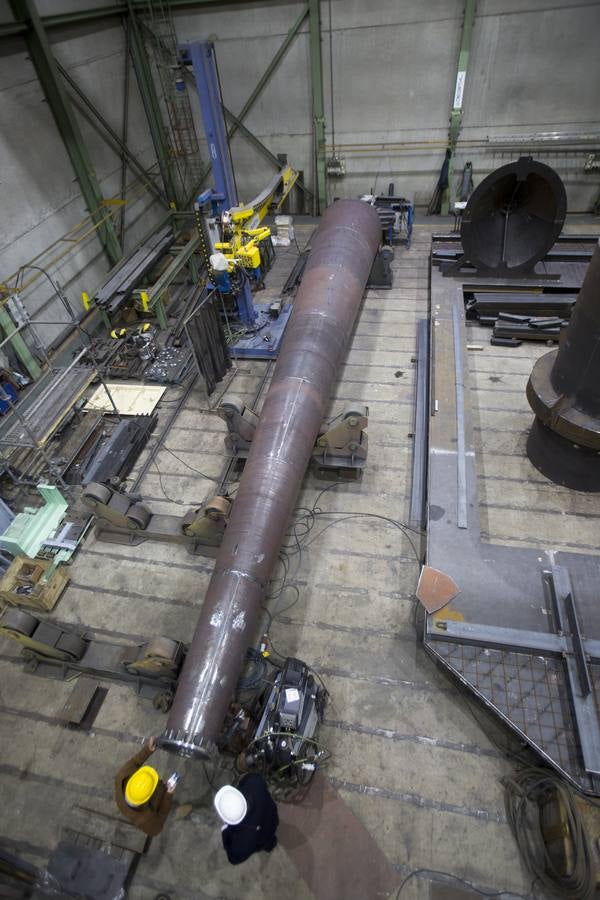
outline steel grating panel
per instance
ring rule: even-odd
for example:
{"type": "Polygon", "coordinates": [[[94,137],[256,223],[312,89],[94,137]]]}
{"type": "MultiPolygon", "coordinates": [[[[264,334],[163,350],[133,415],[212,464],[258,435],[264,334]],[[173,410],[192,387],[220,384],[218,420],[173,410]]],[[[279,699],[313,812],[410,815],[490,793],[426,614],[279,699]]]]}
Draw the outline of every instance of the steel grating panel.
{"type": "MultiPolygon", "coordinates": [[[[441,660],[485,700],[493,705],[517,733],[568,774],[580,769],[580,752],[575,730],[563,660],[554,658],[436,641],[435,652],[441,660]]],[[[594,666],[594,682],[600,687],[600,667],[594,666]]],[[[587,787],[592,789],[591,779],[587,787]]]]}

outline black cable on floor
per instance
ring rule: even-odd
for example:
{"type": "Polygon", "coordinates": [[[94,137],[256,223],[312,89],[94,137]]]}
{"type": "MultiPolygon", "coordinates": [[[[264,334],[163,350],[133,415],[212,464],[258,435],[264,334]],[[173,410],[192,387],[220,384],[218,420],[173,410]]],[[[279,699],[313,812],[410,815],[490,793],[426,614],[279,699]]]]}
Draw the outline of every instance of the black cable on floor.
{"type": "Polygon", "coordinates": [[[522,769],[512,776],[501,779],[505,789],[505,804],[508,821],[525,864],[534,877],[537,884],[556,897],[578,900],[588,900],[594,896],[596,885],[596,870],[592,848],[574,794],[559,777],[547,769],[530,767],[522,769]],[[567,871],[563,871],[550,852],[545,839],[543,808],[549,803],[564,822],[563,831],[560,835],[568,845],[570,852],[565,851],[564,856],[571,861],[567,871]]]}
{"type": "Polygon", "coordinates": [[[436,870],[425,868],[419,868],[410,872],[404,879],[399,886],[394,896],[394,900],[399,899],[406,884],[414,878],[423,875],[430,875],[438,878],[442,883],[460,884],[482,897],[493,898],[513,898],[513,900],[528,900],[524,896],[507,890],[494,892],[487,892],[478,888],[468,881],[452,874],[436,870]]]}

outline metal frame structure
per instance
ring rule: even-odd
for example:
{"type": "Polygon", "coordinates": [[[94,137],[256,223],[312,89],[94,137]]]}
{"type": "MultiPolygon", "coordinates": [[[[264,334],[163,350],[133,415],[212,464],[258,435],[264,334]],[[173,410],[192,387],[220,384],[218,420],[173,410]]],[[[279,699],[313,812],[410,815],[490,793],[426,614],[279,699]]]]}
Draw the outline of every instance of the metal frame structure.
{"type": "MultiPolygon", "coordinates": [[[[130,18],[128,29],[131,55],[166,193],[171,205],[185,206],[194,196],[177,198],[166,138],[166,130],[150,69],[144,50],[144,36],[150,33],[140,17],[149,10],[146,0],[128,0],[109,7],[100,7],[51,16],[37,16],[38,26],[42,30],[115,17],[130,18]]],[[[280,164],[276,156],[244,125],[243,121],[270,80],[308,17],[310,21],[310,43],[313,108],[313,120],[322,132],[320,141],[322,158],[318,170],[319,181],[314,211],[317,215],[325,208],[326,198],[324,176],[325,156],[323,86],[320,56],[320,27],[319,0],[310,0],[303,8],[237,116],[226,108],[225,113],[231,124],[228,131],[229,139],[238,130],[278,169],[280,164]]],[[[29,18],[16,7],[13,11],[17,22],[0,25],[0,38],[19,35],[27,38],[31,25],[29,18]]],[[[216,0],[169,0],[170,8],[208,7],[216,4],[216,0]]],[[[107,131],[109,127],[87,98],[69,81],[71,86],[107,131]]],[[[299,180],[297,185],[310,199],[314,194],[299,180]]],[[[34,0],[13,0],[16,5],[33,5],[34,0]]],[[[133,166],[132,154],[121,146],[133,166]]],[[[204,169],[201,181],[209,171],[210,164],[204,169]]],[[[111,138],[118,141],[118,136],[112,133],[111,138]]],[[[237,0],[225,0],[233,5],[237,0]]]]}
{"type": "Polygon", "coordinates": [[[164,189],[158,185],[148,170],[142,164],[136,156],[129,148],[125,142],[112,127],[86,94],[59,61],[55,60],[56,65],[59,72],[73,93],[76,104],[92,125],[98,132],[113,148],[118,149],[133,172],[140,177],[158,200],[168,207],[168,202],[164,189]]]}
{"type": "Polygon", "coordinates": [[[48,452],[48,443],[66,419],[94,379],[99,377],[117,416],[118,412],[100,369],[96,364],[86,365],[85,358],[90,352],[90,348],[84,345],[67,367],[49,367],[42,377],[30,390],[26,397],[15,404],[0,386],[0,397],[10,405],[11,409],[0,422],[0,451],[7,453],[4,469],[16,484],[26,480],[30,470],[36,466],[39,455],[49,475],[67,491],[68,487],[62,476],[61,468],[48,452]],[[10,455],[14,450],[29,449],[33,452],[29,467],[17,474],[13,470],[10,461],[10,455]]]}
{"type": "MultiPolygon", "coordinates": [[[[178,195],[165,125],[144,42],[146,36],[152,37],[143,19],[148,7],[145,0],[129,0],[118,4],[50,16],[39,16],[34,0],[11,0],[10,6],[16,21],[0,25],[0,37],[22,36],[26,41],[42,87],[77,176],[95,230],[112,267],[123,255],[114,217],[103,196],[71,104],[71,99],[106,143],[120,155],[123,174],[128,165],[155,197],[173,210],[188,205],[196,195],[192,192],[188,198],[178,195]],[[124,102],[123,135],[119,135],[69,73],[53,56],[46,32],[49,29],[114,17],[120,18],[126,25],[126,47],[130,53],[161,175],[162,187],[129,148],[126,143],[128,96],[124,102]]],[[[269,64],[238,114],[222,108],[230,124],[226,135],[230,138],[239,130],[275,167],[280,168],[280,161],[247,127],[243,121],[272,77],[307,19],[311,66],[311,86],[315,143],[315,188],[314,195],[299,179],[297,185],[313,203],[313,211],[318,214],[326,206],[325,171],[325,127],[321,51],[320,0],[307,0],[269,64]]],[[[11,345],[34,380],[40,377],[41,371],[7,310],[0,309],[0,324],[6,335],[11,335],[11,345]]],[[[200,0],[193,4],[186,0],[170,0],[171,8],[211,6],[214,0],[200,0]]],[[[201,182],[210,169],[210,162],[203,170],[201,182]]],[[[126,66],[125,81],[130,69],[126,66]]]]}
{"type": "MultiPolygon", "coordinates": [[[[10,0],[10,6],[17,20],[24,20],[28,26],[24,36],[26,41],[31,59],[60,134],[76,174],[88,210],[94,219],[101,219],[104,200],[101,189],[75,117],[67,96],[45,32],[35,6],[34,0],[10,0]]],[[[106,219],[98,229],[98,235],[110,264],[115,264],[122,256],[122,248],[112,219],[106,219]]]]}
{"type": "MultiPolygon", "coordinates": [[[[277,177],[264,193],[243,207],[238,207],[238,197],[222,101],[218,69],[214,44],[210,41],[185,43],[180,45],[180,59],[183,64],[191,67],[196,85],[216,190],[208,192],[210,199],[231,215],[233,221],[247,207],[249,211],[254,203],[259,201],[265,206],[279,181],[277,177]]],[[[268,306],[255,304],[249,278],[244,276],[242,285],[233,292],[238,316],[246,333],[241,335],[231,349],[233,356],[267,359],[276,357],[291,311],[289,306],[283,307],[277,318],[270,318],[268,306]]],[[[208,239],[204,240],[205,229],[203,216],[201,212],[202,197],[197,200],[197,219],[203,242],[208,246],[208,239]]],[[[211,267],[208,258],[205,265],[211,267]]]]}
{"type": "Polygon", "coordinates": [[[471,47],[471,41],[477,0],[465,0],[465,5],[460,47],[458,61],[453,103],[450,115],[449,146],[450,154],[448,168],[448,186],[444,192],[441,211],[443,215],[448,215],[453,195],[452,183],[454,154],[462,126],[463,100],[471,47]]]}
{"type": "MultiPolygon", "coordinates": [[[[555,768],[586,792],[600,794],[600,714],[597,699],[600,695],[600,618],[596,612],[600,556],[493,544],[483,541],[480,530],[476,463],[465,357],[464,286],[461,280],[446,279],[432,263],[431,276],[430,382],[428,412],[428,475],[427,564],[451,576],[461,591],[451,603],[425,621],[424,645],[429,653],[501,718],[555,768]]],[[[579,262],[547,262],[547,267],[562,272],[565,279],[575,281],[581,275],[579,262]]],[[[478,279],[469,275],[469,290],[478,279]]]]}
{"type": "Polygon", "coordinates": [[[128,5],[130,28],[130,49],[135,73],[161,174],[162,179],[170,206],[175,210],[185,199],[178,194],[168,146],[167,134],[155,85],[153,80],[149,62],[144,43],[141,27],[135,12],[133,3],[129,0],[128,5]]]}
{"type": "Polygon", "coordinates": [[[318,215],[324,212],[327,205],[327,188],[325,125],[325,109],[324,105],[321,38],[320,0],[309,0],[308,5],[309,16],[311,83],[313,131],[315,158],[315,185],[314,214],[318,215]]]}

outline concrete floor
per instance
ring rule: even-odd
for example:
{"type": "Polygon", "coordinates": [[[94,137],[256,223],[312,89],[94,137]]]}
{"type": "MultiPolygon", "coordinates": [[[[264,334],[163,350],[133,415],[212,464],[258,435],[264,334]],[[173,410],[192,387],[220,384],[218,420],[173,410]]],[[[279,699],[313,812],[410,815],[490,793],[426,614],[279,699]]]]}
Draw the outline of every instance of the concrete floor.
{"type": "MultiPolygon", "coordinates": [[[[505,820],[501,779],[512,767],[493,741],[495,729],[487,723],[483,729],[463,699],[414,642],[413,597],[418,569],[409,544],[398,529],[378,519],[355,518],[332,525],[307,549],[290,580],[299,587],[300,600],[274,623],[271,634],[278,653],[299,655],[323,676],[332,697],[319,738],[334,755],[326,771],[340,809],[345,810],[355,834],[371,840],[373,873],[387,867],[391,896],[410,869],[431,868],[464,877],[482,889],[529,894],[530,883],[505,820]]],[[[165,718],[124,686],[112,684],[90,735],[62,729],[56,718],[73,686],[22,674],[14,645],[3,639],[0,646],[1,839],[36,865],[46,861],[74,804],[111,806],[112,777],[145,736],[159,732],[165,718]]],[[[318,501],[323,510],[381,515],[406,521],[409,501],[416,320],[427,313],[430,234],[434,226],[417,226],[411,250],[396,251],[394,289],[368,292],[331,404],[331,415],[353,402],[369,405],[369,461],[362,482],[334,487],[318,501]]],[[[545,348],[525,345],[515,351],[489,346],[489,331],[473,329],[468,340],[485,348],[469,354],[476,431],[483,451],[480,489],[484,532],[497,540],[579,547],[590,544],[590,515],[600,516],[600,496],[573,495],[546,483],[524,457],[524,441],[531,417],[523,390],[533,361],[545,348]]],[[[185,775],[176,799],[194,809],[185,819],[174,816],[139,865],[129,896],[141,900],[166,890],[173,898],[270,898],[281,900],[368,900],[386,893],[347,888],[343,870],[352,870],[353,860],[336,855],[336,835],[315,850],[315,866],[302,868],[298,850],[305,836],[285,831],[274,854],[256,856],[240,867],[228,866],[211,806],[212,791],[202,765],[157,755],[157,766],[165,775],[175,767],[185,775]],[[326,866],[339,876],[339,890],[318,875],[326,866]]],[[[100,636],[133,641],[158,634],[189,641],[213,563],[190,555],[182,548],[148,543],[136,549],[99,543],[91,536],[73,564],[70,585],[53,615],[60,621],[83,624],[100,636]]],[[[142,482],[142,493],[158,512],[177,512],[206,498],[211,487],[187,465],[216,478],[222,470],[224,422],[208,412],[200,392],[192,392],[166,439],[164,448],[142,482]]],[[[241,362],[229,389],[250,402],[265,371],[265,362],[241,362]]],[[[274,295],[292,267],[295,250],[280,253],[268,281],[274,295]]],[[[308,474],[299,503],[311,507],[324,484],[308,474]]],[[[423,874],[408,883],[401,897],[429,897],[429,882],[423,874]]],[[[162,423],[176,404],[162,403],[162,423]]],[[[300,226],[299,242],[303,244],[311,228],[300,226]]],[[[180,396],[180,389],[169,390],[166,400],[180,396]]]]}

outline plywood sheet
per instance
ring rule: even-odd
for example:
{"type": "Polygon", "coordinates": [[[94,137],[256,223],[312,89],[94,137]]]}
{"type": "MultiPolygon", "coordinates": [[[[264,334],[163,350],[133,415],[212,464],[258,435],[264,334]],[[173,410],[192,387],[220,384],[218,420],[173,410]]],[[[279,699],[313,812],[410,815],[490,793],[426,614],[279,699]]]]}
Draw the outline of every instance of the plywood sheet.
{"type": "MultiPolygon", "coordinates": [[[[107,387],[119,413],[123,415],[146,415],[152,412],[167,389],[163,386],[125,383],[107,383],[107,387]]],[[[104,385],[100,385],[89,400],[86,409],[111,413],[114,411],[109,397],[105,389],[104,385]]]]}

